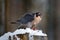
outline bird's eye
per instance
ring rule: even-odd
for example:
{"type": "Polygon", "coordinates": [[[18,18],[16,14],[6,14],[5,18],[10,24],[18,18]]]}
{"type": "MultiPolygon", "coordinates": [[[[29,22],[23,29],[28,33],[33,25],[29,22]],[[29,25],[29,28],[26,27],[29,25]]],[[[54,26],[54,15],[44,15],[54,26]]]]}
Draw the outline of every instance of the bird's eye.
{"type": "Polygon", "coordinates": [[[38,17],[38,15],[35,16],[38,17]]]}

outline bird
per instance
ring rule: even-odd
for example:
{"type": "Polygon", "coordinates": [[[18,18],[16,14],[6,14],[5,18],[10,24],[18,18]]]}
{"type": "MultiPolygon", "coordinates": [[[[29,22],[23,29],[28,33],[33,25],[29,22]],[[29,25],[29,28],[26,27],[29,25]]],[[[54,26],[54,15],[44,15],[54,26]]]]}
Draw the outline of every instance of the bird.
{"type": "Polygon", "coordinates": [[[20,19],[16,21],[20,23],[19,24],[18,29],[23,28],[25,29],[26,28],[36,29],[35,28],[38,23],[40,23],[41,19],[42,19],[41,14],[40,12],[34,12],[36,13],[32,13],[30,14],[28,13],[21,18],[22,19],[20,19]]]}

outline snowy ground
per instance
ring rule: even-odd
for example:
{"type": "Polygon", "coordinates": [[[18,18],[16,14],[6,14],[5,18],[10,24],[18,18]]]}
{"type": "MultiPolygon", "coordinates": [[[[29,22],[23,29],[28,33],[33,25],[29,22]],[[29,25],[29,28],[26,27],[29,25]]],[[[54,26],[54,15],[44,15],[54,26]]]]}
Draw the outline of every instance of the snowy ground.
{"type": "MultiPolygon", "coordinates": [[[[18,29],[12,33],[10,32],[5,33],[5,34],[0,37],[0,40],[9,40],[9,36],[13,37],[11,36],[18,34],[22,34],[29,33],[29,38],[31,38],[29,40],[33,38],[33,36],[32,38],[30,37],[31,35],[34,36],[32,35],[41,36],[47,36],[47,34],[43,33],[42,30],[33,30],[29,28],[25,28],[27,29],[18,29]]],[[[17,40],[19,40],[17,37],[16,35],[17,40]]],[[[12,40],[13,40],[13,39],[12,38],[12,40]]]]}

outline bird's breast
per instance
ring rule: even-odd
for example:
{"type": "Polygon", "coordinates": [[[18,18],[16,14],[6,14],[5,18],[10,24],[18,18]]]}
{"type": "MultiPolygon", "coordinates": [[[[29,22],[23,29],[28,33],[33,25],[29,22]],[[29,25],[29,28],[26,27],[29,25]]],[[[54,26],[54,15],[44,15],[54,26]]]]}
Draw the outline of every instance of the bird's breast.
{"type": "Polygon", "coordinates": [[[41,21],[41,17],[39,16],[37,17],[35,17],[33,21],[33,24],[37,24],[41,21]]]}

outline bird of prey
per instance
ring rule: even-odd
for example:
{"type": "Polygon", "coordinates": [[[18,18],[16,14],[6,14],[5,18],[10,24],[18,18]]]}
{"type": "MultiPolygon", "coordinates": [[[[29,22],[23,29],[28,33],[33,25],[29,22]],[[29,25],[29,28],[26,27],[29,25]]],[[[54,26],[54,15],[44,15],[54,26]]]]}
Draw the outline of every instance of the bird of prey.
{"type": "Polygon", "coordinates": [[[19,20],[16,21],[19,22],[20,26],[19,24],[18,29],[23,28],[32,28],[36,27],[36,26],[41,20],[41,13],[40,12],[36,12],[36,13],[29,14],[29,13],[25,15],[19,20]]]}

